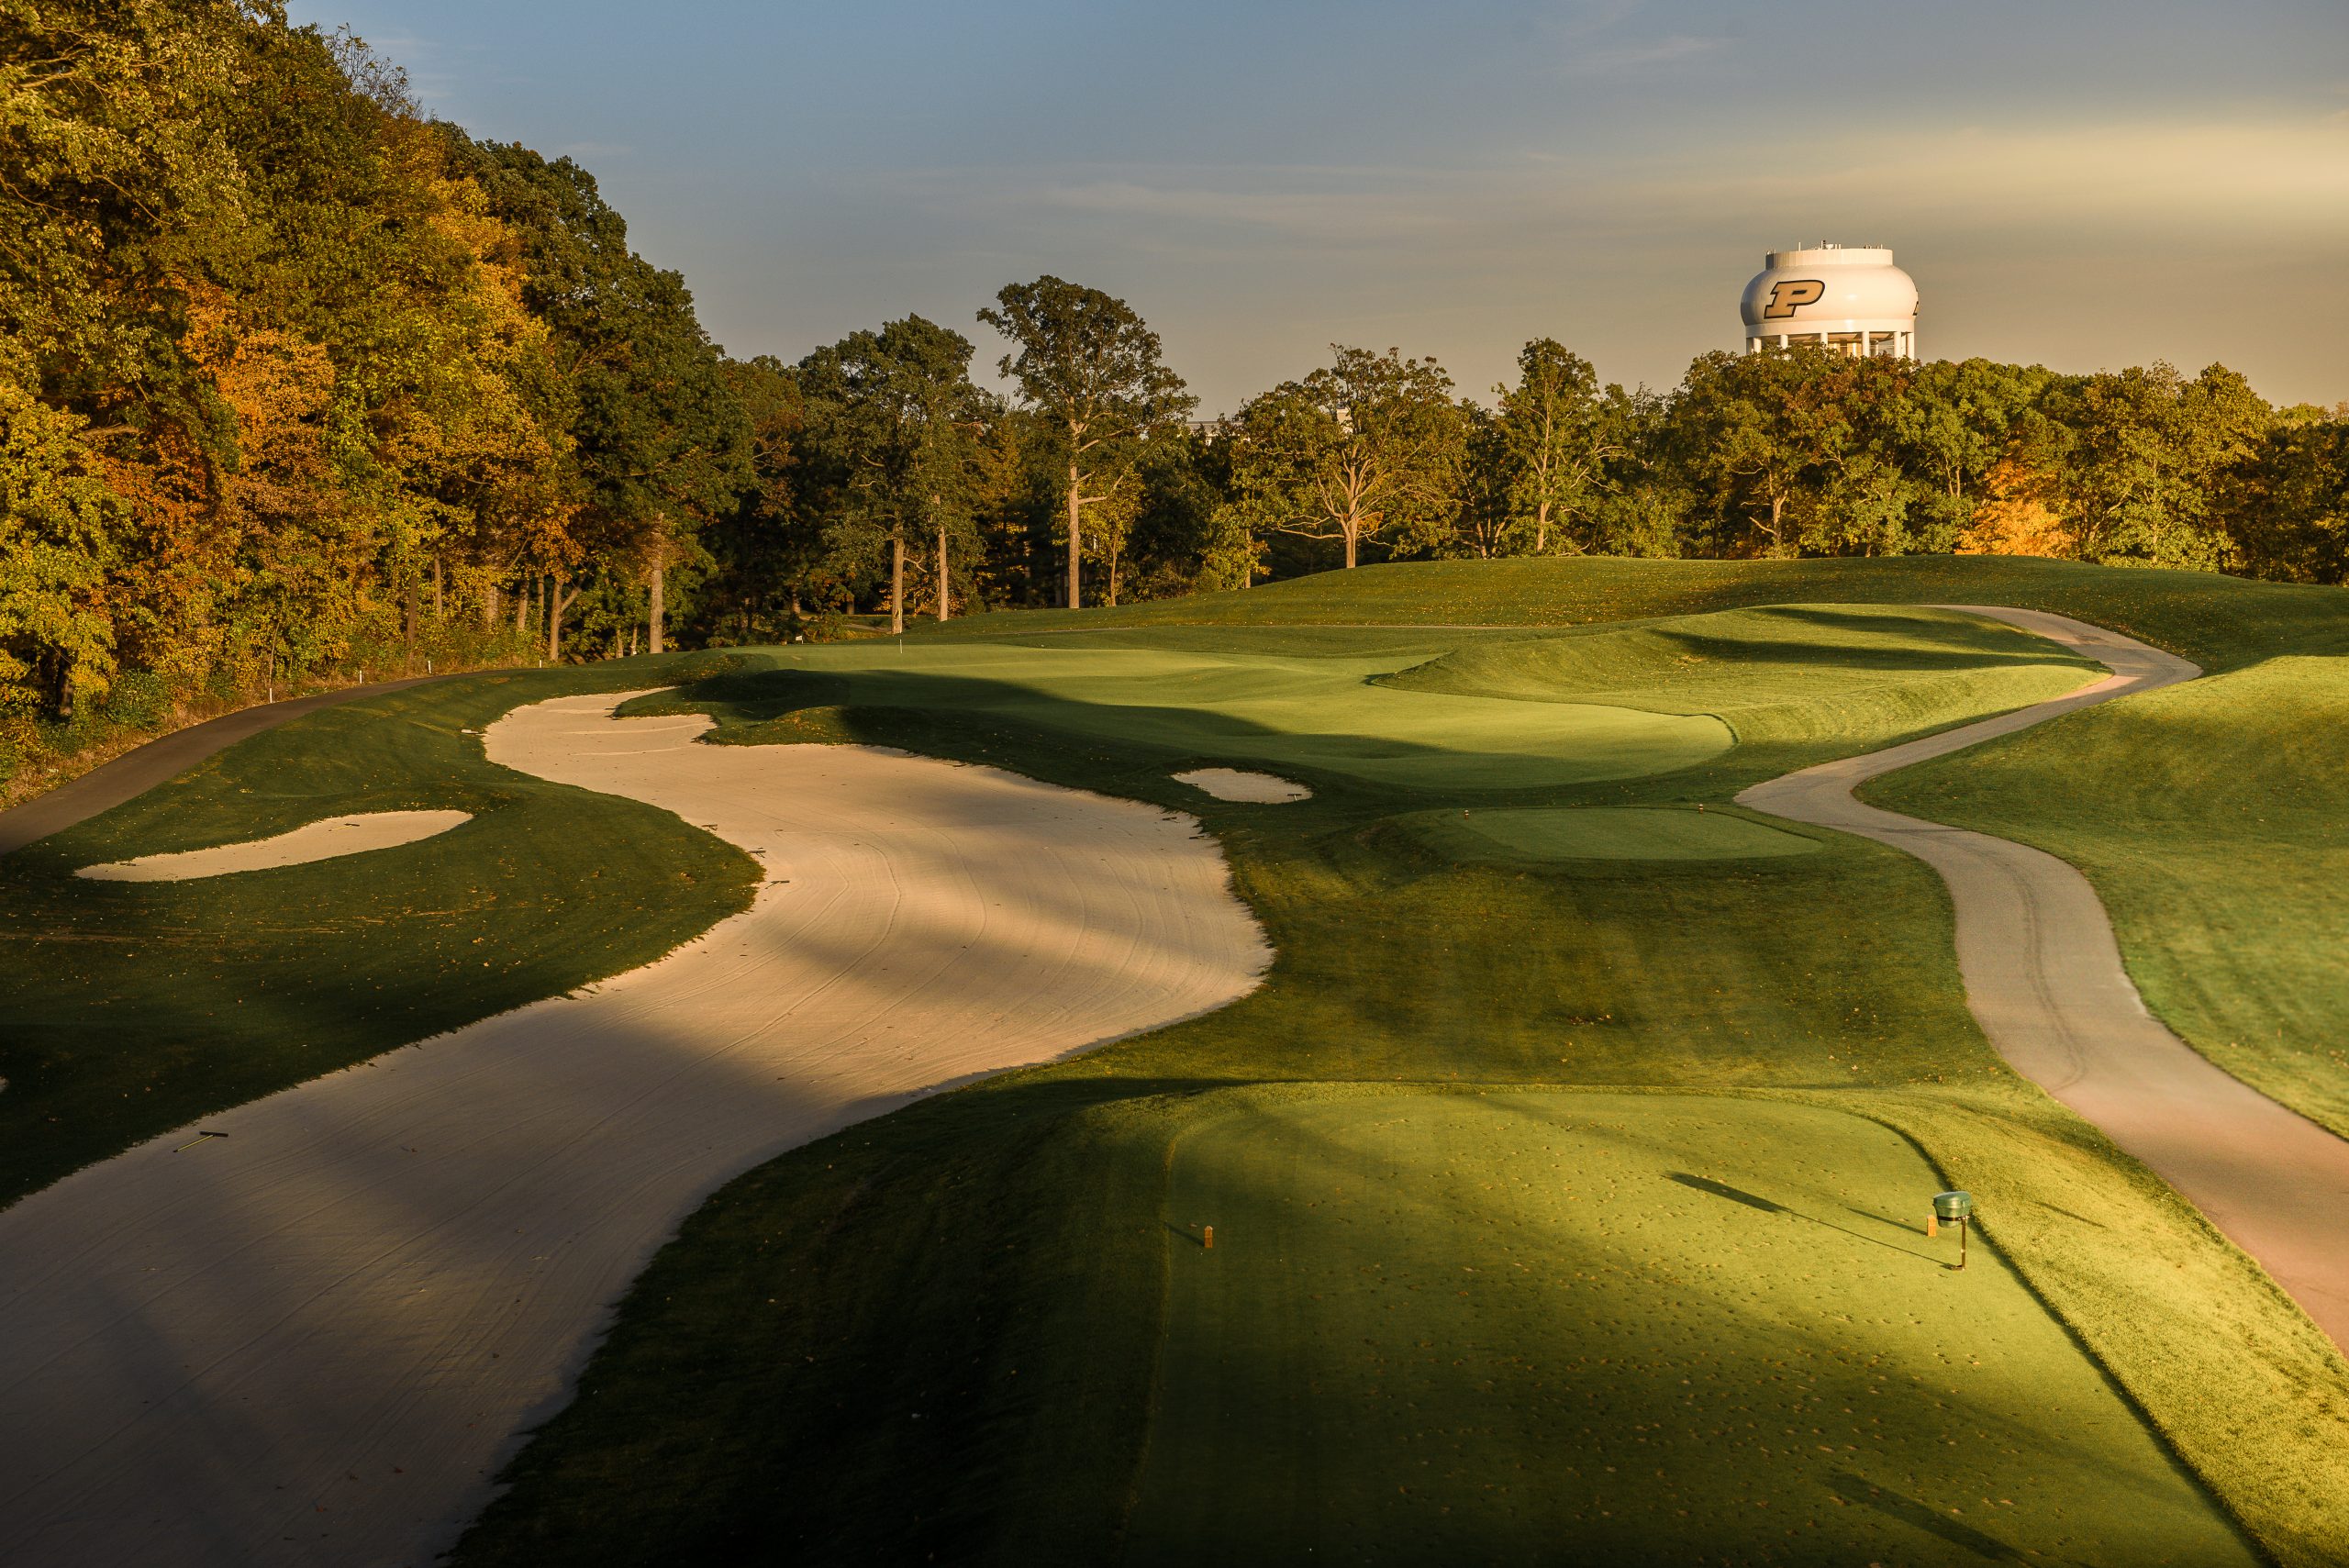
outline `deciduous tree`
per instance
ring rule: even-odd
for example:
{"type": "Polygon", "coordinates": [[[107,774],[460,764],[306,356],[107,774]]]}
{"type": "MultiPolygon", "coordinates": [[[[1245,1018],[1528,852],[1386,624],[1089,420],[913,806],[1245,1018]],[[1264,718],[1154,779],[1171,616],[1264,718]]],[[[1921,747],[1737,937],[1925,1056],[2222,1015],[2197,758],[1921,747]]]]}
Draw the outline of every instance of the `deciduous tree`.
{"type": "Polygon", "coordinates": [[[1108,503],[1139,439],[1179,422],[1196,405],[1180,377],[1162,362],[1160,339],[1123,300],[1047,274],[1030,284],[1007,285],[997,295],[997,306],[980,310],[977,318],[1014,342],[1018,351],[1001,358],[999,372],[1017,384],[1023,402],[1054,431],[1064,469],[1063,501],[1067,552],[1067,605],[1081,606],[1085,508],[1108,503]]]}

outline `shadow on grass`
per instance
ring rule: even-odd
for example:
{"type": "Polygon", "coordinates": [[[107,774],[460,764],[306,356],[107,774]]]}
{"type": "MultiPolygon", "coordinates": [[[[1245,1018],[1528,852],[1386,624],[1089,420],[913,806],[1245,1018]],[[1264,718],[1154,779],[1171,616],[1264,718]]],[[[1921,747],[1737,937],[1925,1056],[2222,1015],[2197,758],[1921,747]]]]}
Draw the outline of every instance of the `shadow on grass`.
{"type": "Polygon", "coordinates": [[[2026,1560],[2021,1553],[1989,1534],[1952,1518],[1917,1500],[1880,1488],[1852,1473],[1839,1471],[1832,1473],[1828,1482],[1831,1491],[1851,1504],[1876,1510],[1914,1529],[1929,1533],[1985,1561],[2017,1563],[2026,1560]]]}
{"type": "Polygon", "coordinates": [[[1787,1207],[1765,1197],[1713,1180],[1686,1173],[1669,1173],[1667,1179],[1679,1184],[1766,1212],[1783,1215],[1839,1232],[1867,1243],[1939,1264],[1943,1260],[1787,1207]]]}

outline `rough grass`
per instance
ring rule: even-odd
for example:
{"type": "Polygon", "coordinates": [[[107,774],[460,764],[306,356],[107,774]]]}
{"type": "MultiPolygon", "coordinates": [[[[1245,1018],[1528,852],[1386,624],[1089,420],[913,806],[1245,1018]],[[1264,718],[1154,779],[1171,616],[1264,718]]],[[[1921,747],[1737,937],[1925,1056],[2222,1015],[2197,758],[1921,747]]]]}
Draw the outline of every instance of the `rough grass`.
{"type": "Polygon", "coordinates": [[[1892,775],[1867,787],[1866,798],[1891,808],[2035,844],[2083,869],[2110,912],[2132,975],[2158,1016],[2212,1061],[2337,1132],[2349,1137],[2349,656],[2277,656],[2124,703],[2102,706],[2011,738],[1892,775]]]}
{"type": "MultiPolygon", "coordinates": [[[[1810,855],[1734,861],[1464,864],[1412,828],[1426,802],[1349,775],[1278,813],[1205,800],[1167,779],[1167,751],[1070,724],[1019,725],[1001,710],[845,706],[851,674],[729,677],[685,698],[726,720],[725,739],[857,739],[990,762],[1197,812],[1219,835],[1280,954],[1266,988],[1215,1016],[919,1106],[780,1160],[719,1193],[637,1285],[579,1397],[517,1462],[513,1490],[464,1540],[460,1563],[709,1562],[794,1553],[814,1561],[1107,1561],[1145,1544],[1134,1512],[1160,1427],[1150,1402],[1174,1298],[1163,1209],[1175,1131],[1197,1096],[1247,1083],[1653,1087],[1793,1098],[1872,1119],[1913,1138],[1941,1182],[1975,1189],[2005,1258],[2271,1556],[2313,1565],[2349,1554],[2336,1498],[2349,1489],[2349,1369],[2308,1320],[2172,1193],[1995,1059],[1963,1008],[1941,888],[1925,868],[1877,845],[1833,838],[1810,855]]],[[[1831,739],[1794,728],[1664,776],[1469,796],[1470,809],[1724,800],[1751,779],[1898,736],[1831,739]]],[[[1309,656],[1426,649],[1419,632],[1168,628],[1077,637],[1073,644],[1309,656]]],[[[1787,1449],[1721,1482],[1704,1507],[1732,1508],[1735,1479],[1818,1497],[1824,1456],[1787,1449]]],[[[1459,1501],[1435,1557],[1473,1559],[1501,1522],[1485,1499],[1459,1501]]],[[[1365,1485],[1410,1485],[1419,1455],[1360,1442],[1350,1452],[1365,1485]]],[[[1937,595],[1968,602],[2046,602],[2006,578],[1941,583],[1937,595]]],[[[1983,1539],[1916,1536],[1913,1561],[1966,1557],[2004,1539],[1976,1522],[1983,1539]]],[[[2220,624],[2220,609],[2180,610],[2188,589],[2141,575],[2172,625],[2220,624]]],[[[1321,1342],[1302,1330],[1251,1351],[1275,1370],[1321,1342]]],[[[1891,1212],[1920,1196],[1913,1166],[1869,1198],[1891,1212]]],[[[2100,1473],[2072,1476],[2078,1509],[2102,1509],[2100,1473]]],[[[2033,1393],[2012,1389],[1999,1418],[2027,1428],[2033,1393]]],[[[1852,667],[1813,659],[1822,702],[1852,667]]],[[[1606,1462],[1563,1441],[1541,1456],[1560,1465],[1606,1462]]],[[[1801,597],[1834,597],[1822,570],[1801,597]]],[[[1437,1246],[1455,1213],[1412,1241],[1437,1246]]]]}
{"type": "Polygon", "coordinates": [[[438,1032],[643,964],[746,905],[760,873],[741,852],[643,804],[560,786],[486,764],[473,731],[518,701],[661,679],[708,664],[675,660],[581,672],[479,675],[326,709],[249,740],[127,805],[0,861],[0,1203],[185,1122],[438,1032]],[[81,865],[262,838],[328,816],[406,808],[457,808],[476,816],[451,833],[405,847],[304,865],[178,883],[105,883],[72,877],[81,865]]]}
{"type": "Polygon", "coordinates": [[[1413,814],[1398,820],[1437,853],[1449,860],[1538,865],[1557,860],[1670,861],[1728,860],[1809,853],[1817,851],[1821,836],[1788,830],[1757,817],[1725,809],[1587,806],[1442,810],[1413,814]]]}

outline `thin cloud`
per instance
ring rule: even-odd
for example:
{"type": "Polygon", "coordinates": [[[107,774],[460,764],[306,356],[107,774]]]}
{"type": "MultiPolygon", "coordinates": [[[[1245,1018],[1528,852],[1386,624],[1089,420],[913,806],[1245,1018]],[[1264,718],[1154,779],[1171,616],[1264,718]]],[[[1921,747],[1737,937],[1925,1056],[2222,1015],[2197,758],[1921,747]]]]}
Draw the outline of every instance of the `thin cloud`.
{"type": "Polygon", "coordinates": [[[1615,74],[1675,65],[1713,57],[1728,48],[1733,40],[1720,36],[1675,35],[1642,42],[1628,42],[1577,54],[1565,66],[1567,73],[1580,75],[1615,74]]]}

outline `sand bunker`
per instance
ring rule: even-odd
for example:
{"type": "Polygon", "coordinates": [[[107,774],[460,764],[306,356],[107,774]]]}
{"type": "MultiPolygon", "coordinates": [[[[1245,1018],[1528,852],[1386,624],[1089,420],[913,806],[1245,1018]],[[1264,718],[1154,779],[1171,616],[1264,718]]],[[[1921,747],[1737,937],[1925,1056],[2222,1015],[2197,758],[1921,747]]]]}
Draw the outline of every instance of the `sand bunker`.
{"type": "Polygon", "coordinates": [[[662,960],[573,996],[539,1003],[199,1122],[221,1139],[179,1131],[90,1168],[0,1214],[0,1560],[12,1564],[402,1564],[429,1562],[490,1495],[490,1480],[524,1429],[559,1408],[609,1304],[714,1185],[760,1161],[963,1078],[1052,1057],[1221,1006],[1252,989],[1271,957],[1213,842],[1179,813],[865,747],[698,746],[701,717],[615,720],[608,695],[518,709],[488,731],[488,757],[520,771],[660,805],[744,848],[769,870],[752,907],[662,960]]]}
{"type": "Polygon", "coordinates": [[[194,851],[142,856],[128,861],[81,867],[75,874],[88,879],[127,882],[180,881],[294,865],[407,844],[442,833],[471,820],[471,813],[455,810],[412,810],[362,814],[316,821],[271,838],[194,851]]]}
{"type": "Polygon", "coordinates": [[[1212,768],[1188,771],[1171,775],[1175,779],[1219,800],[1241,803],[1287,803],[1309,798],[1312,792],[1303,784],[1271,774],[1224,768],[1212,768]]]}

